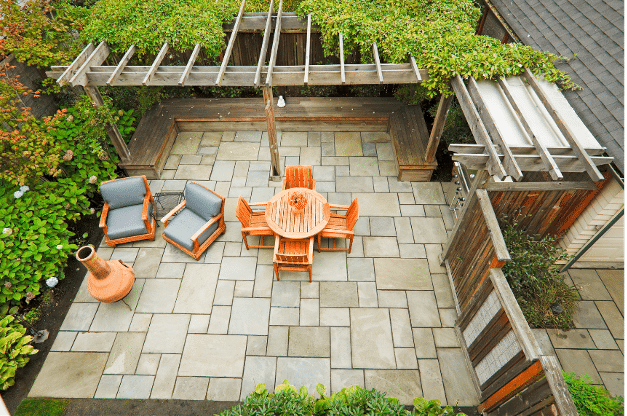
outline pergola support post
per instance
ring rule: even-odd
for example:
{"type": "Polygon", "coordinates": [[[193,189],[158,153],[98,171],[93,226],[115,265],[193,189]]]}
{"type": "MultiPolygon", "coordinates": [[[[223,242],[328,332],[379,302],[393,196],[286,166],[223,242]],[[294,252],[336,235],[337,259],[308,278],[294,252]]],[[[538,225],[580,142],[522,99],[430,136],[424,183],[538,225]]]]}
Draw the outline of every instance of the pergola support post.
{"type": "MultiPolygon", "coordinates": [[[[130,159],[130,153],[128,148],[118,129],[116,124],[112,123],[107,123],[105,126],[107,133],[115,148],[118,154],[122,160],[130,159]]],[[[85,92],[96,106],[100,107],[104,105],[103,99],[97,87],[91,86],[82,86],[85,92]]]]}
{"type": "Polygon", "coordinates": [[[431,132],[426,150],[425,161],[428,163],[435,161],[436,153],[444,127],[448,112],[451,106],[454,95],[452,94],[447,97],[442,94],[431,132]]]}
{"type": "Polygon", "coordinates": [[[268,135],[271,160],[271,177],[281,177],[281,171],[277,140],[277,134],[275,117],[274,112],[274,107],[272,87],[264,86],[263,92],[268,135]]]}

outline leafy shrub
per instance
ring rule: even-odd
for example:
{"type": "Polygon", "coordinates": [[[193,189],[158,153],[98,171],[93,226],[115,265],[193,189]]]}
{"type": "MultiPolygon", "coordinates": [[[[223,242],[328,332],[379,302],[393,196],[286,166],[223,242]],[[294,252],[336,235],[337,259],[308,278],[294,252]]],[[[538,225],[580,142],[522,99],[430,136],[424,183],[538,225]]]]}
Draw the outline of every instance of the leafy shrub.
{"type": "MultiPolygon", "coordinates": [[[[459,104],[456,98],[454,98],[446,119],[442,135],[442,139],[447,143],[465,143],[474,144],[475,141],[467,121],[459,104]]],[[[437,105],[431,108],[437,113],[437,105]]]]}
{"type": "Polygon", "coordinates": [[[539,239],[527,235],[523,232],[516,229],[516,224],[502,222],[501,228],[511,259],[503,268],[503,272],[528,322],[531,327],[569,329],[572,325],[572,319],[578,303],[576,290],[568,285],[558,271],[555,261],[567,258],[563,250],[555,245],[556,239],[550,236],[539,239]],[[556,314],[551,309],[559,305],[563,308],[563,312],[556,314]]]}
{"type": "Polygon", "coordinates": [[[5,390],[14,384],[14,378],[17,368],[24,367],[29,360],[28,356],[39,352],[29,344],[33,338],[25,335],[26,329],[15,321],[13,316],[7,315],[0,322],[0,390],[5,390]]]}
{"type": "MultiPolygon", "coordinates": [[[[221,416],[291,415],[349,415],[354,416],[374,414],[408,416],[414,415],[445,416],[454,416],[454,410],[449,406],[442,408],[439,401],[435,400],[430,401],[420,398],[414,399],[414,410],[410,412],[394,398],[386,398],[384,393],[374,390],[366,390],[358,386],[345,388],[329,397],[325,396],[326,388],[320,384],[315,388],[321,397],[317,399],[303,386],[299,391],[286,380],[281,384],[277,386],[274,393],[268,392],[263,384],[259,384],[256,389],[242,403],[220,413],[221,416]]],[[[458,416],[466,416],[463,414],[458,412],[458,416]]]]}
{"type": "Polygon", "coordinates": [[[617,398],[613,398],[609,392],[602,387],[594,385],[588,374],[578,378],[574,373],[563,373],[564,378],[574,403],[580,416],[624,416],[624,401],[622,396],[618,396],[617,398]]]}

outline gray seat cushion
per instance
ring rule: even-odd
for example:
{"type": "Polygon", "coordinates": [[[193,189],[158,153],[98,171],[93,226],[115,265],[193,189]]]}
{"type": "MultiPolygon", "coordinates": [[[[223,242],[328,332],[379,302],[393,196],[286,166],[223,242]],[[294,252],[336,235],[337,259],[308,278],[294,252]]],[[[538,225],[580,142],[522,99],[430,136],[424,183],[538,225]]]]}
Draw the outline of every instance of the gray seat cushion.
{"type": "MultiPolygon", "coordinates": [[[[206,224],[206,221],[191,210],[184,208],[173,218],[170,221],[168,225],[164,230],[164,234],[173,241],[179,244],[189,250],[193,252],[193,242],[190,238],[206,224]]],[[[216,223],[212,224],[207,230],[200,235],[199,240],[199,246],[201,245],[217,230],[219,221],[216,221],[216,223]]]]}
{"type": "MultiPolygon", "coordinates": [[[[149,233],[142,218],[143,203],[140,204],[109,210],[106,221],[107,227],[107,234],[111,240],[146,234],[149,233]]],[[[149,202],[148,211],[148,217],[151,221],[152,204],[149,202]]]]}
{"type": "Polygon", "coordinates": [[[213,193],[198,185],[193,183],[188,183],[185,188],[186,208],[190,209],[199,216],[207,221],[216,216],[221,212],[222,203],[222,199],[213,193]]]}
{"type": "Polygon", "coordinates": [[[131,177],[116,180],[102,184],[100,188],[100,191],[104,200],[109,204],[109,209],[115,209],[140,204],[142,204],[146,193],[146,187],[142,177],[131,177]]]}

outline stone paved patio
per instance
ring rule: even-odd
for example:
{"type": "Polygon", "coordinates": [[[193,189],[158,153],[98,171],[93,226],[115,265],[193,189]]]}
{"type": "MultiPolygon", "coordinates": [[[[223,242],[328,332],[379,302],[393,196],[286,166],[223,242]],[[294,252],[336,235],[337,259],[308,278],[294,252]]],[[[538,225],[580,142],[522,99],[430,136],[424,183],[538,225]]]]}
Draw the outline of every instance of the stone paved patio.
{"type": "Polygon", "coordinates": [[[273,278],[272,249],[245,249],[234,210],[239,194],[253,202],[267,201],[282,185],[269,181],[270,158],[266,133],[251,131],[179,133],[161,180],[150,181],[151,192],[183,190],[187,180],[196,180],[226,197],[225,213],[227,230],[197,262],[163,240],[159,227],[156,240],[121,245],[114,249],[103,244],[98,252],[104,259],[120,259],[134,266],[137,281],[126,299],[133,311],[121,303],[101,304],[92,299],[83,283],[29,396],[213,400],[231,401],[243,398],[261,382],[271,389],[285,379],[314,391],[317,382],[336,392],[349,384],[380,389],[408,404],[416,395],[460,405],[478,404],[453,328],[456,315],[447,278],[437,259],[452,223],[440,183],[398,183],[389,135],[376,132],[284,132],[279,140],[283,165],[313,164],[317,188],[331,203],[346,204],[359,197],[361,211],[352,252],[314,252],[313,283],[309,284],[306,274],[282,272],[280,282],[273,278]]]}

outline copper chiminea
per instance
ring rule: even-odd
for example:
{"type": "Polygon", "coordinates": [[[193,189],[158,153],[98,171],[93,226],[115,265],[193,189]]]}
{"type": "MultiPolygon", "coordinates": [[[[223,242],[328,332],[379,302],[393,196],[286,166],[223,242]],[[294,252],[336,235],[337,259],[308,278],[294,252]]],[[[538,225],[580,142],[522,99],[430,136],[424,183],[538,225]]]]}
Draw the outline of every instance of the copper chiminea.
{"type": "Polygon", "coordinates": [[[120,260],[116,260],[104,261],[91,246],[82,246],[76,253],[76,258],[88,269],[90,273],[88,277],[88,290],[93,297],[100,302],[109,303],[123,299],[131,290],[135,279],[133,269],[129,266],[120,260]]]}

